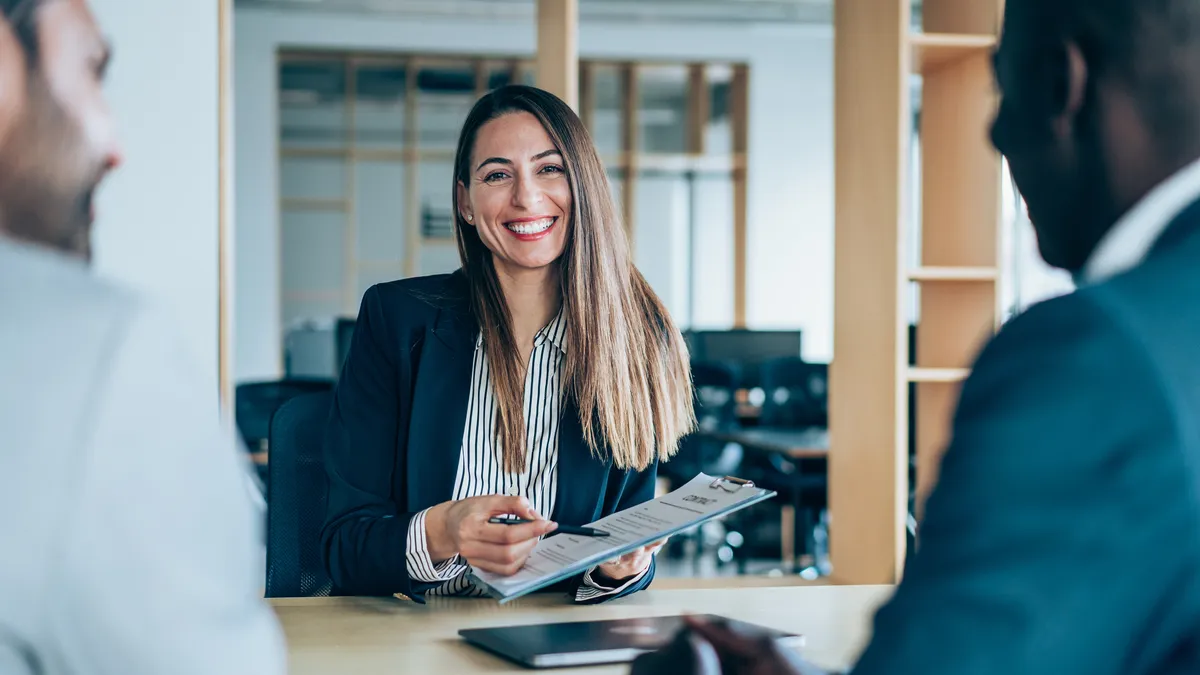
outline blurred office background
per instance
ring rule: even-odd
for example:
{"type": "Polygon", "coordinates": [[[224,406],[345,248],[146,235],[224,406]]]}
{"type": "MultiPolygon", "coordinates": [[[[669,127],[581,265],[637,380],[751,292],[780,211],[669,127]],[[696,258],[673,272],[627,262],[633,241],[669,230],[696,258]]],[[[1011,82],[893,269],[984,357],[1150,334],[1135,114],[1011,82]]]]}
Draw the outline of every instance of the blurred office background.
{"type": "MultiPolygon", "coordinates": [[[[97,13],[119,54],[109,87],[130,159],[101,197],[97,247],[99,268],[156,294],[173,307],[205,373],[223,390],[239,432],[260,469],[269,501],[271,416],[290,397],[333,387],[363,291],[379,281],[451,271],[458,266],[450,210],[452,154],[459,127],[478,95],[508,82],[537,83],[539,4],[534,0],[235,0],[222,6],[200,0],[95,0],[97,13]]],[[[578,109],[600,149],[635,250],[636,262],[688,335],[703,426],[664,473],[664,489],[700,470],[745,475],[780,491],[780,499],[708,531],[680,538],[664,568],[668,574],[826,574],[829,367],[834,355],[835,61],[833,0],[578,0],[577,41],[578,109]]],[[[1042,266],[1022,207],[1005,175],[1000,190],[1002,243],[995,277],[1004,316],[1071,287],[1068,280],[1042,266]]],[[[938,193],[922,183],[922,74],[916,71],[907,80],[911,101],[903,204],[906,265],[920,267],[922,200],[938,193]]],[[[921,320],[918,283],[908,283],[902,321],[914,332],[921,320]]],[[[913,31],[921,29],[922,6],[912,10],[913,31]]]]}

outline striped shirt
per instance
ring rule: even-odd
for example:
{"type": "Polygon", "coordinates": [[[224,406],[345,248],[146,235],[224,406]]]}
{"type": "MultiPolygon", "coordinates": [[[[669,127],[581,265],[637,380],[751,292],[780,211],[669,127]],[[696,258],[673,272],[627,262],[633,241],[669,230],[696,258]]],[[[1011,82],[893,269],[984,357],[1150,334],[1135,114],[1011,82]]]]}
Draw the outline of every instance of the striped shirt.
{"type": "MultiPolygon", "coordinates": [[[[452,499],[456,501],[486,495],[524,496],[535,511],[547,518],[553,513],[556,498],[561,394],[560,377],[566,351],[566,324],[561,309],[559,314],[535,336],[526,374],[523,406],[526,436],[526,465],[523,471],[514,474],[505,470],[501,448],[494,443],[497,408],[481,335],[474,352],[467,416],[452,499]]],[[[468,576],[469,566],[460,555],[435,565],[429,554],[425,525],[426,511],[421,511],[410,523],[406,564],[411,578],[430,583],[443,582],[428,593],[432,595],[484,596],[484,591],[473,584],[468,576]]],[[[635,576],[616,589],[603,586],[593,580],[589,569],[576,595],[577,602],[619,592],[635,583],[645,574],[635,576]]]]}

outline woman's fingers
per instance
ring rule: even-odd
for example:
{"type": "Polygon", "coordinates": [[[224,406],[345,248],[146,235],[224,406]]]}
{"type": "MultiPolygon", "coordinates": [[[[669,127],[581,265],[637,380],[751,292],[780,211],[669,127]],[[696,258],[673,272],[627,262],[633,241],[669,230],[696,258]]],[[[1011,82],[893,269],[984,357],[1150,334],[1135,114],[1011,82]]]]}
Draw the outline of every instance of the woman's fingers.
{"type": "Polygon", "coordinates": [[[517,525],[508,525],[494,524],[483,521],[475,533],[474,538],[488,543],[500,545],[511,545],[536,540],[554,530],[558,526],[551,521],[540,520],[517,525]]]}
{"type": "Polygon", "coordinates": [[[470,541],[465,546],[462,555],[467,559],[468,563],[482,570],[498,574],[509,575],[516,573],[521,568],[536,544],[536,540],[518,544],[499,546],[480,541],[470,541]]]}
{"type": "Polygon", "coordinates": [[[609,561],[609,564],[626,564],[639,562],[646,557],[652,555],[661,549],[666,543],[668,539],[664,539],[652,543],[629,552],[615,559],[609,561]]]}
{"type": "Polygon", "coordinates": [[[542,520],[542,518],[532,506],[526,498],[500,495],[494,495],[480,498],[479,512],[484,516],[484,520],[493,516],[506,515],[510,514],[528,520],[542,520]]]}

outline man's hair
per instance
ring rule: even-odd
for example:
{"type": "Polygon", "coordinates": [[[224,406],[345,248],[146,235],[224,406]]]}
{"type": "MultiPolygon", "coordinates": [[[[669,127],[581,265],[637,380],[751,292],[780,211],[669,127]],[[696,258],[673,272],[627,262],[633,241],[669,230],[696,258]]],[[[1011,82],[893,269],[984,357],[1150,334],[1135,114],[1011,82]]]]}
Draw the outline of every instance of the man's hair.
{"type": "Polygon", "coordinates": [[[1010,8],[1024,15],[1020,21],[1029,38],[1048,46],[1069,40],[1078,44],[1093,77],[1111,77],[1125,82],[1137,94],[1139,106],[1149,122],[1167,136],[1189,137],[1189,141],[1200,142],[1197,113],[1200,108],[1200,0],[1009,0],[1010,8]]]}
{"type": "Polygon", "coordinates": [[[38,41],[36,21],[37,9],[46,0],[0,0],[0,14],[10,25],[18,41],[25,53],[31,68],[36,64],[38,57],[38,41]]]}

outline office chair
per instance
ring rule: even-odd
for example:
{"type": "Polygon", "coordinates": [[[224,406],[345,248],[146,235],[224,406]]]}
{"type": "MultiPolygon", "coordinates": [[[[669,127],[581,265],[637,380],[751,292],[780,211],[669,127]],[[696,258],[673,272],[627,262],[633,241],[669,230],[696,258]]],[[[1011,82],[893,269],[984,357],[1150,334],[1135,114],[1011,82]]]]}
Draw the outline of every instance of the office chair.
{"type": "MultiPolygon", "coordinates": [[[[710,432],[730,430],[737,427],[735,394],[740,375],[736,366],[723,362],[693,361],[691,365],[698,430],[710,432]]],[[[743,453],[739,445],[708,438],[698,433],[693,433],[681,439],[679,450],[673,458],[660,466],[659,473],[670,481],[672,489],[680,487],[701,472],[711,475],[732,475],[738,472],[743,453]]],[[[673,537],[670,553],[679,556],[694,556],[693,561],[698,564],[703,557],[710,554],[716,554],[718,563],[735,561],[744,569],[744,562],[736,557],[743,539],[732,516],[723,523],[709,522],[705,528],[673,537]]]]}
{"type": "Polygon", "coordinates": [[[279,408],[270,421],[271,460],[269,464],[269,489],[271,496],[267,512],[267,556],[266,597],[300,597],[327,596],[332,593],[332,583],[325,570],[320,551],[320,532],[324,522],[327,486],[322,451],[324,432],[333,398],[332,392],[318,392],[295,397],[279,408]]]}
{"type": "MultiPolygon", "coordinates": [[[[780,492],[780,499],[794,508],[793,537],[801,552],[813,554],[817,567],[804,570],[803,574],[822,573],[827,566],[822,559],[825,553],[821,544],[826,538],[824,513],[827,507],[827,461],[819,459],[797,460],[778,453],[757,458],[748,469],[759,485],[780,492]]],[[[762,384],[765,396],[761,417],[762,427],[805,429],[828,427],[828,364],[808,363],[796,356],[769,360],[762,367],[762,384]]]]}
{"type": "MultiPolygon", "coordinates": [[[[235,392],[235,422],[242,440],[248,451],[252,453],[269,451],[269,425],[272,417],[281,406],[294,397],[309,393],[331,391],[333,386],[332,379],[286,379],[274,381],[250,382],[237,385],[235,392]]],[[[259,466],[260,479],[268,483],[268,500],[269,498],[269,483],[265,474],[267,470],[259,466]]]]}

